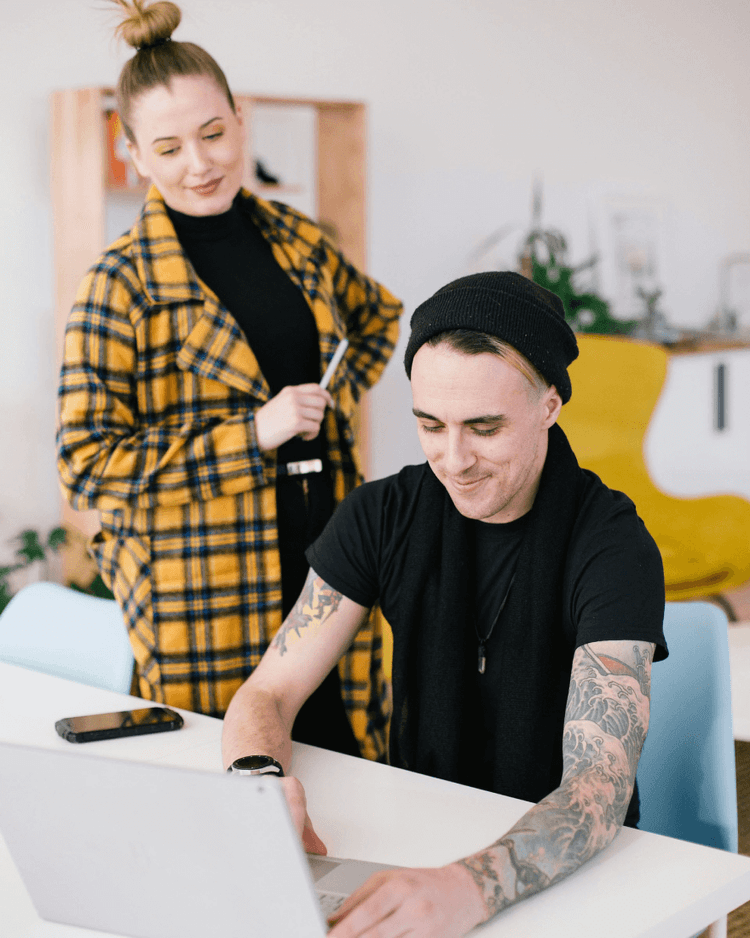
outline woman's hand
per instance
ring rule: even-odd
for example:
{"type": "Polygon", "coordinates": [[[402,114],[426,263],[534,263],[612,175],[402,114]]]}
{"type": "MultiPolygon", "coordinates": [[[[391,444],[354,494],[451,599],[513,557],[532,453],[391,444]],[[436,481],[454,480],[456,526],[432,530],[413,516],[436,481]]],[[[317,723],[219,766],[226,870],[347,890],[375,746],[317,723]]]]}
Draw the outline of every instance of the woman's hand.
{"type": "Polygon", "coordinates": [[[294,824],[303,842],[303,848],[307,852],[326,856],[327,848],[314,830],[308,814],[305,792],[301,782],[293,776],[287,776],[280,780],[294,824]]]}
{"type": "Polygon", "coordinates": [[[333,400],[329,392],[318,385],[308,384],[287,386],[258,410],[255,415],[256,437],[260,451],[276,450],[280,445],[297,436],[305,440],[311,440],[318,436],[327,405],[333,407],[333,400]]]}

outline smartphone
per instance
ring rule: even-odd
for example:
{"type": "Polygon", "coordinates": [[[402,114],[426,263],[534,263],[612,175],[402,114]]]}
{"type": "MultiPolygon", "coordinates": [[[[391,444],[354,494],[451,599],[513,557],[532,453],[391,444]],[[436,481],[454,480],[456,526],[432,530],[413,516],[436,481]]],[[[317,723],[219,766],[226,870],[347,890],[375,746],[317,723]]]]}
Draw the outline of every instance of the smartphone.
{"type": "Polygon", "coordinates": [[[142,709],[71,717],[58,720],[54,726],[60,736],[70,742],[79,743],[128,736],[175,730],[183,726],[183,719],[180,714],[170,709],[162,707],[152,707],[142,709]]]}

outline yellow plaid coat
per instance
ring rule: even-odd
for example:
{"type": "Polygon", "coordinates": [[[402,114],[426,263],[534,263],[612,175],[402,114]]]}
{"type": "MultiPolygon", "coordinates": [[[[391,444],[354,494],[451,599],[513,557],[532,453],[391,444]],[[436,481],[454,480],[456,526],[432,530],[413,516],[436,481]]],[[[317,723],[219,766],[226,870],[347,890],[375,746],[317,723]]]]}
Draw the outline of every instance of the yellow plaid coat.
{"type": "MultiPolygon", "coordinates": [[[[276,453],[258,450],[253,414],[271,395],[243,333],[212,291],[198,279],[177,239],[160,194],[152,186],[137,224],[102,255],[81,284],[67,327],[59,395],[58,466],[63,491],[74,509],[99,509],[102,527],[90,546],[99,568],[124,611],[137,663],[141,694],[148,699],[219,716],[257,663],[281,623],[281,583],[275,508],[276,453]]],[[[277,261],[307,299],[318,326],[322,372],[343,335],[349,337],[350,346],[329,387],[336,403],[323,422],[338,502],[360,481],[350,420],[360,393],[378,379],[394,348],[402,306],[388,291],[353,268],[308,218],[279,203],[269,203],[242,192],[247,207],[271,246],[277,261]]],[[[344,702],[363,755],[376,759],[384,754],[388,699],[381,668],[381,632],[375,616],[370,618],[339,665],[344,702]]]]}

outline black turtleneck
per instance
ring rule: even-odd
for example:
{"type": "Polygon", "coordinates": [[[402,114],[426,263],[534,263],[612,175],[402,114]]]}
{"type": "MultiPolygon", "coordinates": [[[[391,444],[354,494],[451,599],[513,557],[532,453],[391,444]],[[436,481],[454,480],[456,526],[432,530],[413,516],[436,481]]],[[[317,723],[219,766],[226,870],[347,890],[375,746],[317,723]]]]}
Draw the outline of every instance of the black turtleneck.
{"type": "Polygon", "coordinates": [[[311,310],[302,293],[275,260],[271,247],[237,197],[228,212],[211,216],[191,216],[166,208],[179,239],[198,275],[216,294],[238,323],[253,350],[274,396],[286,385],[318,381],[320,377],[318,334],[311,310]]]}
{"type": "MultiPolygon", "coordinates": [[[[256,357],[273,397],[288,385],[319,382],[320,376],[319,344],[316,324],[311,310],[302,293],[276,261],[269,243],[237,196],[227,213],[209,216],[189,216],[168,207],[167,211],[182,246],[200,279],[214,292],[239,325],[256,357]]],[[[307,442],[295,438],[279,448],[278,459],[283,462],[323,457],[320,440],[307,442]]]]}

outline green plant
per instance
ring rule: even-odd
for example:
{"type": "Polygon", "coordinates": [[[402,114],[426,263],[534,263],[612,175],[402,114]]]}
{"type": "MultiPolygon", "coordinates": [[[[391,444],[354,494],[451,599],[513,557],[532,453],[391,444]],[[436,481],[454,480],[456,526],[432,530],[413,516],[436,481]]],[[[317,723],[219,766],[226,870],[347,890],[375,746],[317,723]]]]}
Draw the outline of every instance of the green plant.
{"type": "Polygon", "coordinates": [[[107,599],[114,599],[114,595],[104,582],[98,572],[94,577],[85,587],[75,582],[71,581],[67,584],[71,589],[100,598],[107,599]]]}
{"type": "Polygon", "coordinates": [[[575,331],[599,334],[630,334],[640,321],[618,319],[612,316],[608,302],[591,289],[580,290],[576,282],[578,275],[593,268],[599,261],[595,255],[575,266],[569,264],[567,258],[568,246],[565,236],[556,229],[544,229],[541,223],[542,206],[541,185],[535,184],[531,228],[523,241],[519,258],[522,271],[534,281],[558,296],[563,304],[566,320],[575,331]]]}
{"type": "Polygon", "coordinates": [[[576,266],[572,266],[566,261],[567,246],[564,236],[557,231],[536,229],[529,234],[524,243],[525,252],[522,256],[522,264],[530,265],[529,274],[532,280],[558,296],[563,304],[566,320],[575,331],[602,334],[630,334],[639,320],[620,320],[611,315],[608,302],[592,290],[580,290],[576,283],[577,275],[595,265],[598,258],[593,257],[576,266]]]}
{"type": "Polygon", "coordinates": [[[17,544],[13,562],[0,568],[0,613],[6,607],[12,597],[10,579],[14,573],[26,568],[39,561],[47,563],[50,552],[57,553],[67,541],[67,531],[61,527],[54,527],[47,535],[45,541],[41,538],[38,532],[27,528],[13,539],[17,544]]]}
{"type": "MultiPolygon", "coordinates": [[[[48,564],[51,554],[55,554],[68,544],[68,531],[63,527],[58,526],[50,530],[44,539],[34,529],[26,529],[13,539],[16,545],[13,562],[0,567],[0,614],[9,603],[13,595],[11,581],[13,574],[27,568],[37,562],[48,564]]],[[[113,598],[112,594],[97,574],[89,584],[84,587],[71,581],[67,584],[70,588],[102,598],[113,598]]]]}

